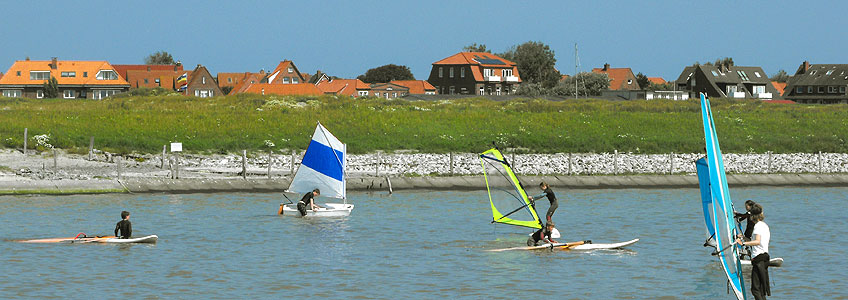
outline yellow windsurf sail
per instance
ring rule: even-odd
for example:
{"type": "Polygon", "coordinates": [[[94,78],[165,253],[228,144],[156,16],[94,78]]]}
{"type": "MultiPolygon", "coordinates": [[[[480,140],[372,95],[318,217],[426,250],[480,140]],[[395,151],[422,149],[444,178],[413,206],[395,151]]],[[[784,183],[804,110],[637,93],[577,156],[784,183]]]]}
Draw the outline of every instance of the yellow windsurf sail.
{"type": "Polygon", "coordinates": [[[511,168],[509,164],[498,149],[494,148],[480,154],[479,157],[482,164],[493,216],[492,223],[501,223],[532,228],[538,229],[541,228],[541,223],[533,205],[528,199],[527,195],[511,168]]]}

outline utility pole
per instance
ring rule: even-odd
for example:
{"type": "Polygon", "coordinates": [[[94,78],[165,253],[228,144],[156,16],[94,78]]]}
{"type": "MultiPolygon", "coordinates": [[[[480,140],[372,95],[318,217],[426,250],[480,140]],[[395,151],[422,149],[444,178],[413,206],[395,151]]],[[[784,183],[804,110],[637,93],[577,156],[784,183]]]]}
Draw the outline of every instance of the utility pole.
{"type": "Polygon", "coordinates": [[[575,43],[575,70],[574,74],[575,92],[575,99],[578,98],[578,95],[577,88],[578,90],[577,75],[579,64],[578,49],[578,45],[579,44],[575,43]]]}

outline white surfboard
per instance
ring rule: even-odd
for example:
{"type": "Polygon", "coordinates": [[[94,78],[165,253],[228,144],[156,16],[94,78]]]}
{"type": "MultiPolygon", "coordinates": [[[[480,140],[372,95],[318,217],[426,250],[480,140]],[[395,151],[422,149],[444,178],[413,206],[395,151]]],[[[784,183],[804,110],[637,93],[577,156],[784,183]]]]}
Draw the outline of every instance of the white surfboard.
{"type": "Polygon", "coordinates": [[[546,249],[565,250],[586,250],[609,249],[619,249],[635,243],[639,241],[639,239],[634,239],[629,241],[617,243],[609,243],[605,244],[599,243],[585,243],[582,241],[566,243],[560,243],[548,244],[537,246],[531,246],[496,249],[487,250],[487,251],[496,252],[516,250],[542,250],[546,249]]]}
{"type": "Polygon", "coordinates": [[[125,239],[118,238],[114,236],[92,237],[81,236],[64,238],[56,238],[40,239],[26,240],[18,241],[24,243],[155,243],[159,240],[157,235],[149,235],[141,237],[125,239]]]}

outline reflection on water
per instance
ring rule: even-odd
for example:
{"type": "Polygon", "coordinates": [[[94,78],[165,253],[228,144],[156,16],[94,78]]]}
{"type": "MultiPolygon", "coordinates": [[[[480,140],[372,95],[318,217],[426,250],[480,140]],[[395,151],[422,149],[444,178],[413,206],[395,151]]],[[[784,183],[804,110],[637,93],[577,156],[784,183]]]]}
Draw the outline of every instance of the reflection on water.
{"type": "MultiPolygon", "coordinates": [[[[484,250],[522,246],[531,230],[492,224],[485,191],[471,192],[402,191],[390,196],[383,193],[350,193],[350,200],[357,206],[350,217],[327,219],[280,216],[274,213],[283,198],[278,194],[101,195],[0,197],[0,258],[4,271],[0,275],[0,298],[101,298],[105,295],[135,298],[269,298],[273,297],[370,298],[509,298],[552,297],[570,299],[728,299],[723,273],[708,249],[701,246],[705,237],[697,189],[666,190],[593,190],[571,191],[559,189],[560,207],[553,218],[563,235],[562,241],[593,240],[596,244],[641,239],[626,250],[566,251],[521,251],[489,252],[484,250]],[[135,235],[158,234],[161,241],[154,245],[95,244],[19,244],[11,240],[111,233],[122,209],[131,211],[135,235]]],[[[774,298],[847,298],[848,288],[844,282],[846,226],[844,188],[765,188],[732,190],[732,196],[740,203],[749,198],[763,204],[772,233],[771,256],[785,258],[784,268],[772,268],[774,298]]],[[[542,201],[538,211],[548,209],[542,201]]]]}

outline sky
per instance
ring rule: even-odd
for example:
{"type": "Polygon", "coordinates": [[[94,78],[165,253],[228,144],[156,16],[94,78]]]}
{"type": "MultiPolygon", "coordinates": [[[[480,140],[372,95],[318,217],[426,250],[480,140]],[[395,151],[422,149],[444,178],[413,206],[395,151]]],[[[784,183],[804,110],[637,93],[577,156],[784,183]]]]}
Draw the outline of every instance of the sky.
{"type": "Polygon", "coordinates": [[[848,63],[846,54],[848,23],[848,1],[613,1],[440,1],[335,1],[18,1],[0,0],[5,12],[0,19],[0,72],[5,72],[16,61],[29,57],[34,60],[106,60],[113,64],[142,64],[145,57],[157,51],[167,51],[190,69],[201,63],[213,73],[271,70],[283,59],[292,60],[301,72],[310,73],[320,70],[334,76],[353,78],[372,68],[387,64],[408,65],[416,79],[428,79],[432,63],[456,53],[471,43],[484,44],[495,53],[528,41],[538,41],[549,45],[556,55],[558,70],[565,75],[575,72],[575,43],[579,50],[579,71],[589,71],[608,63],[613,67],[630,67],[633,72],[675,80],[686,65],[709,62],[731,56],[737,65],[762,67],[770,76],[782,69],[792,74],[805,59],[813,63],[848,63]]]}

